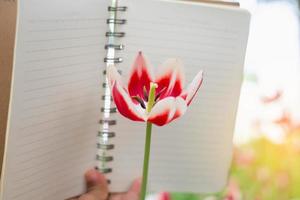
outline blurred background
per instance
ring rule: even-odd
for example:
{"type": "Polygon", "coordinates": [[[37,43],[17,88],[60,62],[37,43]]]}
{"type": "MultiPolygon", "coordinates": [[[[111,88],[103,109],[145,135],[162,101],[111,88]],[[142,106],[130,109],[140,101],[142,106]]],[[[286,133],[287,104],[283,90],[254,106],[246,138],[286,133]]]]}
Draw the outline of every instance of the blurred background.
{"type": "Polygon", "coordinates": [[[244,79],[236,124],[234,143],[235,147],[228,187],[221,193],[202,196],[185,194],[161,195],[161,199],[188,200],[196,200],[200,199],[211,200],[300,200],[300,40],[299,22],[300,16],[299,0],[241,0],[240,5],[251,12],[252,16],[248,46],[245,65],[244,79]]]}

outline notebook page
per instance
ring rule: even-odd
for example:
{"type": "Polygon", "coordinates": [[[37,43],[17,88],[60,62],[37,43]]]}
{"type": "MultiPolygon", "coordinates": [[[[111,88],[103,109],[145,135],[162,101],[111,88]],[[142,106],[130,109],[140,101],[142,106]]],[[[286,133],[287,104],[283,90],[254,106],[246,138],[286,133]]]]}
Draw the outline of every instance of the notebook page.
{"type": "MultiPolygon", "coordinates": [[[[248,13],[237,8],[212,6],[204,4],[176,3],[169,1],[149,1],[133,0],[129,1],[125,0],[121,2],[128,7],[128,11],[124,13],[119,13],[119,18],[127,18],[127,24],[119,27],[119,31],[126,31],[126,36],[118,41],[126,46],[120,55],[125,61],[117,67],[123,71],[124,76],[128,75],[129,69],[140,50],[155,69],[168,58],[179,58],[184,63],[187,83],[191,82],[193,78],[199,70],[204,70],[204,82],[199,92],[183,117],[164,127],[153,127],[150,165],[149,186],[150,191],[212,192],[220,190],[226,183],[228,170],[230,165],[232,152],[232,139],[234,123],[242,77],[244,58],[248,34],[249,18],[248,13]]],[[[116,191],[125,190],[131,180],[135,177],[142,176],[142,166],[145,131],[145,123],[131,122],[119,115],[114,115],[118,123],[114,129],[118,135],[112,140],[116,147],[113,151],[114,159],[112,163],[113,171],[110,177],[112,181],[111,188],[116,191]]]]}
{"type": "Polygon", "coordinates": [[[96,137],[99,127],[100,111],[101,73],[105,66],[103,60],[106,54],[104,49],[106,25],[108,0],[50,0],[46,1],[34,0],[25,1],[19,1],[18,12],[17,38],[13,74],[13,83],[8,126],[5,161],[0,195],[2,200],[26,200],[39,199],[43,200],[64,199],[81,193],[84,188],[84,182],[83,175],[86,170],[95,167],[96,143],[96,137]]]}

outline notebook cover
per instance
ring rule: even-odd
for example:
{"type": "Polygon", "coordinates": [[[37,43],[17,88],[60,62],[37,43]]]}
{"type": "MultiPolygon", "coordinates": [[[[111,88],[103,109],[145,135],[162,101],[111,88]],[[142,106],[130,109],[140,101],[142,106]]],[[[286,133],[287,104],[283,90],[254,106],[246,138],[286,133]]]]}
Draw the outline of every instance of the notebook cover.
{"type": "Polygon", "coordinates": [[[0,89],[1,93],[0,98],[0,170],[1,172],[3,159],[5,140],[5,135],[7,118],[9,101],[10,92],[11,76],[13,61],[13,57],[14,43],[16,22],[17,6],[17,2],[14,0],[4,0],[0,2],[0,51],[0,72],[1,70],[0,77],[0,89]]]}

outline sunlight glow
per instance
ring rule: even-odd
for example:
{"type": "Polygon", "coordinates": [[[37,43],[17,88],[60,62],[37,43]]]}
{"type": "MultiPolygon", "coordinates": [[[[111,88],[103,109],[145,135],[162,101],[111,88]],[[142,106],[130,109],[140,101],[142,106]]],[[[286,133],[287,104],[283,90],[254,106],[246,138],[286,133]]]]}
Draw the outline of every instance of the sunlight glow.
{"type": "Polygon", "coordinates": [[[241,6],[247,8],[252,14],[251,25],[245,65],[245,74],[254,74],[257,79],[256,81],[245,81],[242,88],[236,128],[235,143],[242,143],[246,142],[251,138],[259,136],[263,134],[272,140],[280,143],[284,133],[280,128],[270,123],[282,115],[283,111],[289,111],[294,121],[300,122],[300,62],[299,57],[300,53],[299,46],[299,20],[296,8],[286,2],[278,2],[262,4],[256,4],[254,1],[241,2],[241,6]],[[267,106],[261,102],[261,97],[268,96],[277,91],[283,91],[283,95],[279,102],[267,106]]]}

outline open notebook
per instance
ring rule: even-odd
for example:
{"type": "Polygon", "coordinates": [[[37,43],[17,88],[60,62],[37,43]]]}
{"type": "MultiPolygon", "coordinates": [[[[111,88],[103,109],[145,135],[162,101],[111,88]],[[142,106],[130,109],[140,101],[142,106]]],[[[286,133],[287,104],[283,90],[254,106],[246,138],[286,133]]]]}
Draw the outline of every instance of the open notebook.
{"type": "Polygon", "coordinates": [[[225,185],[232,154],[232,136],[243,70],[243,66],[249,26],[249,13],[237,7],[205,4],[200,3],[151,0],[122,0],[118,2],[105,0],[27,0],[18,2],[18,17],[12,87],[1,188],[1,200],[40,200],[64,199],[84,192],[83,172],[96,166],[100,170],[107,173],[111,191],[125,191],[133,178],[141,176],[145,132],[145,123],[132,123],[119,115],[111,104],[104,73],[106,64],[102,61],[114,62],[125,77],[138,52],[142,50],[145,56],[155,68],[168,58],[176,57],[181,59],[185,66],[186,82],[190,82],[196,72],[202,69],[205,75],[202,87],[185,115],[181,119],[159,129],[154,126],[151,152],[149,182],[149,191],[208,192],[218,191],[225,185]],[[104,156],[109,159],[103,161],[104,156]]]}

